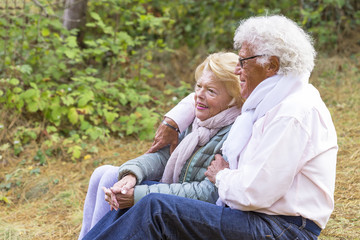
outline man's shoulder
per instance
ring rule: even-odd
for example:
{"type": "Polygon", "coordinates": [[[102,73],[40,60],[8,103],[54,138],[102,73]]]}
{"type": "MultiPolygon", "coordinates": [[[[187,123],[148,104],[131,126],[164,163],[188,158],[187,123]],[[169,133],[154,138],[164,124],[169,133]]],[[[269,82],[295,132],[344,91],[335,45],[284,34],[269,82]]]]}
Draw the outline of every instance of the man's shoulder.
{"type": "Polygon", "coordinates": [[[275,114],[279,117],[283,116],[286,117],[293,117],[301,119],[312,114],[326,115],[329,113],[327,108],[325,104],[318,93],[313,91],[306,91],[302,92],[296,93],[287,97],[272,109],[268,112],[275,114]]]}
{"type": "Polygon", "coordinates": [[[310,132],[314,130],[314,126],[319,132],[321,128],[331,133],[335,133],[335,130],[331,115],[328,109],[318,93],[316,94],[303,94],[295,94],[291,95],[286,98],[280,103],[266,113],[264,120],[264,124],[272,122],[287,121],[295,122],[300,124],[303,128],[310,132]]]}

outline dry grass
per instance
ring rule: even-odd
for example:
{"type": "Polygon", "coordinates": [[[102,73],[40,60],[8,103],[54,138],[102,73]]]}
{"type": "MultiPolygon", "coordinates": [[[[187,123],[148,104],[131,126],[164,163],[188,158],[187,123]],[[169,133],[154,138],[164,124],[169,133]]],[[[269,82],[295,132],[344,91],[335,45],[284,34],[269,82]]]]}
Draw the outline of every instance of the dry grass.
{"type": "Polygon", "coordinates": [[[339,148],[337,167],[337,173],[335,195],[335,208],[326,228],[321,235],[321,239],[360,239],[359,235],[360,231],[360,128],[360,70],[360,56],[358,56],[357,61],[348,59],[338,58],[324,59],[323,63],[320,62],[317,71],[318,76],[315,76],[314,84],[318,85],[323,97],[330,109],[337,132],[339,148]],[[324,69],[333,69],[327,71],[324,69]]]}
{"type": "MultiPolygon", "coordinates": [[[[75,162],[50,159],[45,166],[40,167],[40,174],[29,174],[36,167],[31,159],[36,153],[36,146],[29,146],[19,158],[8,158],[5,165],[0,168],[0,180],[6,183],[6,175],[11,174],[13,182],[20,182],[19,186],[13,185],[8,192],[2,191],[0,195],[10,200],[10,204],[0,203],[0,239],[8,240],[19,239],[76,239],[80,230],[82,218],[82,209],[89,178],[96,165],[109,164],[119,165],[124,161],[140,155],[148,149],[151,141],[143,142],[130,138],[120,140],[112,139],[105,143],[99,143],[99,153],[86,160],[75,162]]],[[[359,66],[360,62],[360,56],[358,59],[340,58],[322,58],[318,63],[311,80],[318,88],[331,112],[337,130],[339,147],[335,196],[335,209],[326,228],[321,234],[320,239],[359,239],[358,234],[360,230],[360,176],[359,172],[360,148],[360,126],[359,122],[360,90],[359,66]]]]}
{"type": "MultiPolygon", "coordinates": [[[[109,164],[118,165],[129,159],[133,158],[141,154],[150,147],[151,142],[144,142],[129,138],[124,140],[111,140],[106,144],[102,144],[98,154],[92,158],[75,163],[70,161],[56,161],[55,159],[48,161],[46,166],[41,167],[41,173],[37,175],[29,173],[34,169],[31,163],[32,162],[21,164],[19,159],[15,160],[10,164],[1,170],[0,176],[3,180],[6,174],[11,174],[23,182],[22,187],[13,187],[10,191],[1,193],[11,200],[11,204],[1,204],[0,209],[0,239],[76,239],[81,227],[83,202],[85,197],[88,181],[90,176],[96,165],[109,164]]],[[[36,155],[34,150],[32,156],[36,155]]]]}

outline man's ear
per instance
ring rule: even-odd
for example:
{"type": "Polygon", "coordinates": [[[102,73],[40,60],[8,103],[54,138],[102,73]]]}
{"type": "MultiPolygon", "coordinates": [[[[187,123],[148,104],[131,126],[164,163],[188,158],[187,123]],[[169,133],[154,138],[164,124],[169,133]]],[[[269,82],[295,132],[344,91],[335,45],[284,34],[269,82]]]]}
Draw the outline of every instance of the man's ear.
{"type": "Polygon", "coordinates": [[[271,56],[269,59],[269,63],[267,67],[267,77],[270,77],[276,74],[277,74],[278,71],[280,67],[280,62],[279,58],[275,56],[271,56]]]}

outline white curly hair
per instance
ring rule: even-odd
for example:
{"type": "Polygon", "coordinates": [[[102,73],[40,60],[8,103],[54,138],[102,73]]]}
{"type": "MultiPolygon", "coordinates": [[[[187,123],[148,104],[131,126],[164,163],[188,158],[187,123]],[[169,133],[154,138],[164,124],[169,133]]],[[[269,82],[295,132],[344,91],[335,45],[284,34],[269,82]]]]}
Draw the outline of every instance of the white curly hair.
{"type": "Polygon", "coordinates": [[[236,29],[234,39],[234,48],[239,50],[244,42],[251,45],[254,55],[266,55],[263,57],[255,59],[260,64],[265,64],[268,60],[270,56],[277,56],[280,61],[280,68],[277,74],[286,74],[290,72],[301,73],[306,71],[310,72],[313,71],[316,52],[313,46],[313,40],[309,34],[308,34],[293,21],[281,15],[275,15],[271,16],[267,16],[253,17],[240,21],[240,26],[236,29]]]}

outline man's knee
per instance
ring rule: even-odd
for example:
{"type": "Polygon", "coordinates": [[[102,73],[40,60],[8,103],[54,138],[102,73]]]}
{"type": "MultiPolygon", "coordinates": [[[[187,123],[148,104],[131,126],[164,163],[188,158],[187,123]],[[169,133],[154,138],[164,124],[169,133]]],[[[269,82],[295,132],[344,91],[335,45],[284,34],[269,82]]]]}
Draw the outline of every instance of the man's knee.
{"type": "Polygon", "coordinates": [[[162,212],[165,206],[168,206],[172,202],[174,201],[169,201],[169,198],[173,196],[165,194],[157,193],[150,193],[142,198],[136,205],[140,205],[138,206],[143,209],[147,209],[151,211],[152,212],[162,212]]]}
{"type": "Polygon", "coordinates": [[[166,198],[166,194],[156,193],[151,193],[149,194],[148,194],[141,199],[140,202],[142,201],[144,202],[151,203],[163,201],[166,198]]]}

